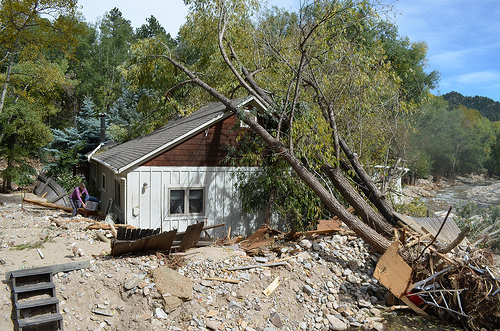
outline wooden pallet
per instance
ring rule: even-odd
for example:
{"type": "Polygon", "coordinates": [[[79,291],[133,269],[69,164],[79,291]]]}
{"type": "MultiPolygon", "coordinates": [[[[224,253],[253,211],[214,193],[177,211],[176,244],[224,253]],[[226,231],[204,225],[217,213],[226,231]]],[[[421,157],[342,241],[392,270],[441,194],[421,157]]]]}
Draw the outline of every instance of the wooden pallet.
{"type": "Polygon", "coordinates": [[[15,329],[20,330],[27,328],[34,328],[42,330],[63,330],[63,318],[59,311],[59,301],[56,296],[55,284],[53,282],[53,273],[49,268],[44,267],[21,270],[11,272],[10,277],[12,284],[13,317],[15,329]]]}

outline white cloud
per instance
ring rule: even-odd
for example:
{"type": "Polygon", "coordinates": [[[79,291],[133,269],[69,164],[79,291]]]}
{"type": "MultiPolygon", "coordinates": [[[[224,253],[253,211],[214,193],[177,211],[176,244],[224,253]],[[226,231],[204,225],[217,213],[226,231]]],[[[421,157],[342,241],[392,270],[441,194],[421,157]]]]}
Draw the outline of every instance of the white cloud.
{"type": "Polygon", "coordinates": [[[464,84],[476,84],[480,85],[493,83],[497,83],[500,78],[500,74],[498,72],[488,71],[482,71],[480,72],[476,72],[465,74],[459,75],[454,78],[457,82],[464,84]]]}

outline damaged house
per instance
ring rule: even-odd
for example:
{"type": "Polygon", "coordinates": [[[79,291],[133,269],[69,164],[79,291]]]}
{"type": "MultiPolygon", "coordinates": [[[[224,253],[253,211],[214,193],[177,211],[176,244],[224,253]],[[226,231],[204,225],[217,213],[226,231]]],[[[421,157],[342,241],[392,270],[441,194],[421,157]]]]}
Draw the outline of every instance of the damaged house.
{"type": "MultiPolygon", "coordinates": [[[[110,147],[100,146],[89,155],[89,185],[99,191],[102,210],[110,204],[110,212],[116,214],[119,222],[132,225],[139,228],[159,228],[163,231],[174,229],[184,231],[189,225],[202,221],[208,226],[225,222],[225,227],[212,230],[218,235],[225,233],[231,228],[232,233],[243,235],[250,234],[262,224],[265,213],[249,214],[243,212],[236,187],[236,171],[254,171],[256,167],[240,168],[229,166],[223,161],[227,155],[225,146],[234,146],[238,135],[248,130],[221,102],[206,105],[188,116],[177,119],[147,135],[110,147]]],[[[242,110],[249,110],[255,107],[264,108],[253,96],[234,100],[242,110]]]]}

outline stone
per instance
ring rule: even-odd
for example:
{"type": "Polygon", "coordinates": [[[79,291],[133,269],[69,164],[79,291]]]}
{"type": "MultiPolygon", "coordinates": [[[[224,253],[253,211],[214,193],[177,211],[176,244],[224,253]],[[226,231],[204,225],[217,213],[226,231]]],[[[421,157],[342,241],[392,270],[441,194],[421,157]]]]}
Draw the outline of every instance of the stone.
{"type": "Polygon", "coordinates": [[[333,315],[327,313],[325,317],[328,319],[331,331],[332,330],[340,331],[343,330],[347,330],[348,326],[347,324],[338,318],[333,315]]]}
{"type": "Polygon", "coordinates": [[[155,328],[159,328],[164,327],[164,324],[159,320],[155,318],[154,318],[150,320],[151,326],[155,328]]]}
{"type": "Polygon", "coordinates": [[[134,276],[127,279],[124,284],[124,288],[127,290],[130,290],[138,286],[142,281],[142,279],[141,278],[137,276],[134,276]]]}
{"type": "Polygon", "coordinates": [[[95,314],[106,316],[113,316],[113,314],[110,310],[98,308],[91,311],[95,314]]]}
{"type": "Polygon", "coordinates": [[[207,320],[206,323],[206,327],[211,330],[219,330],[220,326],[221,328],[222,323],[218,321],[214,320],[207,320]]]}
{"type": "Polygon", "coordinates": [[[301,239],[300,246],[306,249],[310,249],[312,247],[312,243],[308,240],[307,239],[303,239],[302,241],[301,239]]]}
{"type": "Polygon", "coordinates": [[[314,293],[314,289],[310,286],[308,285],[304,285],[303,288],[304,293],[305,293],[310,296],[314,293]]]}
{"type": "Polygon", "coordinates": [[[164,299],[164,308],[167,313],[178,307],[183,302],[193,299],[193,281],[174,270],[165,266],[159,267],[153,270],[152,274],[156,287],[164,299]]]}
{"type": "Polygon", "coordinates": [[[228,307],[230,309],[240,309],[242,308],[240,304],[234,301],[230,301],[228,307]]]}
{"type": "Polygon", "coordinates": [[[158,319],[168,319],[168,314],[161,308],[157,307],[155,310],[155,314],[158,319]]]}
{"type": "Polygon", "coordinates": [[[321,247],[319,243],[315,242],[313,242],[312,245],[312,249],[315,251],[320,251],[321,249],[321,247]]]}
{"type": "Polygon", "coordinates": [[[358,300],[358,306],[360,307],[364,307],[368,308],[372,307],[372,306],[371,302],[360,298],[358,300]]]}
{"type": "Polygon", "coordinates": [[[279,315],[277,312],[272,312],[270,316],[270,322],[275,326],[279,328],[282,328],[283,326],[283,324],[279,315]]]}

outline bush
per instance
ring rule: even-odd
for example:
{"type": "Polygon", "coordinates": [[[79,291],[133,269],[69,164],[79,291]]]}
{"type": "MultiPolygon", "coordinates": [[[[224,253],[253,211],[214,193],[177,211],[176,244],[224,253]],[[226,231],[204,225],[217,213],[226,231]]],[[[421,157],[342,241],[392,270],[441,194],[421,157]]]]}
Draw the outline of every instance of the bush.
{"type": "Polygon", "coordinates": [[[424,201],[423,201],[419,198],[417,198],[407,203],[397,204],[393,205],[396,212],[401,213],[414,217],[425,217],[427,214],[427,207],[424,201]]]}
{"type": "Polygon", "coordinates": [[[481,247],[490,247],[494,249],[500,249],[500,205],[479,206],[474,202],[468,202],[464,204],[456,206],[456,213],[457,217],[456,221],[458,226],[462,229],[469,225],[470,231],[467,237],[473,243],[480,241],[478,245],[481,247]]]}

